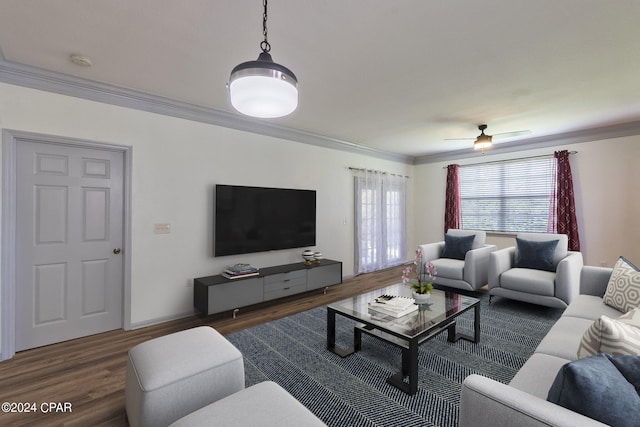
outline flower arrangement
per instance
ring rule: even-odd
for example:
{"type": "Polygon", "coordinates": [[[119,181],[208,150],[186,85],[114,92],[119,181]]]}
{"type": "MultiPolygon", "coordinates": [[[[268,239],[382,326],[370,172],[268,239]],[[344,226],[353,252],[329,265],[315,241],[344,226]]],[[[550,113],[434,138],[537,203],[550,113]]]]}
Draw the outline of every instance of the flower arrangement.
{"type": "Polygon", "coordinates": [[[415,293],[420,294],[431,294],[433,289],[433,281],[437,274],[435,266],[431,261],[427,262],[425,266],[422,261],[423,257],[422,249],[418,248],[416,251],[416,257],[414,262],[416,277],[414,280],[408,276],[413,272],[414,267],[410,266],[406,267],[403,271],[402,280],[404,284],[409,284],[415,293]]]}

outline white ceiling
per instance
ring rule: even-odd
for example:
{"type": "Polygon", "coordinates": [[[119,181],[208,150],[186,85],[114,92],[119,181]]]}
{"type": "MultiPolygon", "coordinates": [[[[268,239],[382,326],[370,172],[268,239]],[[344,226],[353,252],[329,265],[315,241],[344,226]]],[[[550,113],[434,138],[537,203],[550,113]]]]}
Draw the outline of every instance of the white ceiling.
{"type": "MultiPolygon", "coordinates": [[[[532,138],[640,120],[640,1],[636,0],[347,0],[270,0],[268,27],[273,59],[291,69],[299,77],[299,108],[289,117],[269,120],[279,126],[404,155],[421,156],[470,148],[473,140],[450,141],[446,138],[476,137],[478,124],[488,123],[488,134],[527,130],[532,133],[503,141],[532,138]]],[[[225,86],[231,70],[237,64],[258,58],[262,36],[262,3],[258,0],[0,0],[0,48],[6,60],[232,113],[225,86]],[[68,60],[71,53],[89,55],[94,65],[83,69],[68,60]]]]}

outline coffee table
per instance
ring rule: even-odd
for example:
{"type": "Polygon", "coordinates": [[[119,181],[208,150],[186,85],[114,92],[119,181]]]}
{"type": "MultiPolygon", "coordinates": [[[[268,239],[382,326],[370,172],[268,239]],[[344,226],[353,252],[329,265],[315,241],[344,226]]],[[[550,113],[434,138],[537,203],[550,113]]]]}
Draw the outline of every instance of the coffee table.
{"type": "Polygon", "coordinates": [[[411,395],[416,394],[418,387],[418,346],[429,339],[446,330],[448,334],[448,341],[453,342],[463,339],[476,343],[480,342],[480,303],[478,299],[453,292],[434,289],[429,303],[420,305],[419,309],[405,316],[398,318],[377,312],[369,308],[368,303],[381,295],[411,296],[411,292],[407,285],[397,284],[333,303],[327,306],[327,349],[342,357],[346,357],[360,350],[362,333],[368,334],[402,348],[402,370],[387,379],[388,383],[411,395]],[[340,348],[336,346],[336,315],[340,315],[356,321],[354,329],[354,345],[350,348],[340,348]],[[474,336],[456,333],[456,318],[471,309],[474,309],[474,336]]]}

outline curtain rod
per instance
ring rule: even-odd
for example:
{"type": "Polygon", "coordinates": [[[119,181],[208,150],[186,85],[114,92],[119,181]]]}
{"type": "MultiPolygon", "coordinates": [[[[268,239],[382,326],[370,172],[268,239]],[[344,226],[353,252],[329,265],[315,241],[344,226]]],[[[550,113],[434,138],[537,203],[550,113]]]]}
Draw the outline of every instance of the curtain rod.
{"type": "Polygon", "coordinates": [[[362,171],[375,173],[379,174],[395,176],[407,178],[411,177],[406,175],[401,175],[387,172],[378,170],[369,169],[352,167],[348,167],[349,170],[356,171],[362,171]]]}
{"type": "MultiPolygon", "coordinates": [[[[553,154],[546,154],[544,155],[540,155],[525,157],[511,159],[491,161],[485,162],[475,163],[467,165],[461,165],[461,167],[465,166],[480,165],[500,163],[505,163],[515,161],[531,159],[549,157],[553,156],[553,154]]],[[[575,151],[569,151],[570,156],[571,155],[576,154],[579,152],[575,151]]],[[[443,169],[447,169],[449,167],[444,165],[443,169]]]]}

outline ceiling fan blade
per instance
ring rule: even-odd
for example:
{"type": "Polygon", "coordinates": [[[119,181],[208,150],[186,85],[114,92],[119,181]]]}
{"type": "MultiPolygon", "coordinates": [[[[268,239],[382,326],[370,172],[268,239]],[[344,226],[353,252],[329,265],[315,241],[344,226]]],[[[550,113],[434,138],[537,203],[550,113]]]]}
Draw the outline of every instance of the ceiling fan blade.
{"type": "MultiPolygon", "coordinates": [[[[499,139],[504,139],[524,135],[530,134],[532,132],[529,130],[521,130],[517,131],[507,132],[493,134],[487,133],[486,135],[492,138],[499,139]]],[[[479,136],[474,137],[460,138],[446,138],[443,140],[453,141],[472,140],[476,140],[479,136]]],[[[487,125],[480,125],[479,129],[482,135],[487,128],[487,125]]]]}
{"type": "Polygon", "coordinates": [[[518,131],[508,132],[492,134],[493,137],[499,139],[507,138],[524,135],[530,134],[532,132],[529,130],[522,130],[518,131]]]}

